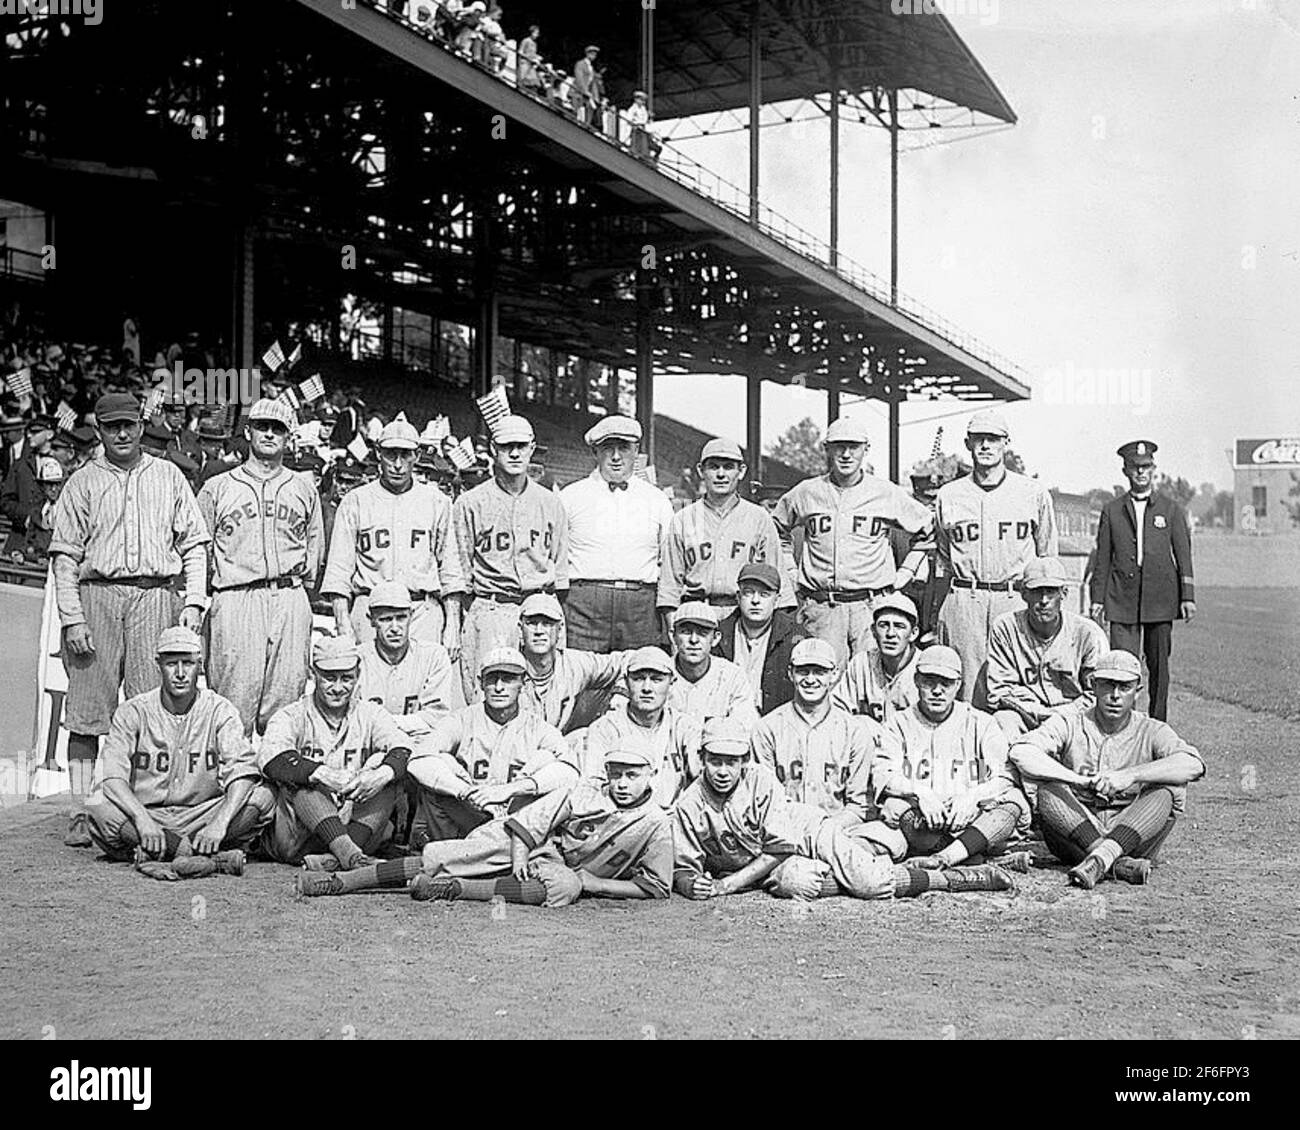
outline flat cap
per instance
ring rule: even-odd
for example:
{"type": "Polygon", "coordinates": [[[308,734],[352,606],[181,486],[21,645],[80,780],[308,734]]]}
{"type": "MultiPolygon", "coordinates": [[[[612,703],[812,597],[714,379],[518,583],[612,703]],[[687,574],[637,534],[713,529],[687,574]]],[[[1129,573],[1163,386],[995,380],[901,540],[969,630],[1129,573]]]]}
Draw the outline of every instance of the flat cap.
{"type": "Polygon", "coordinates": [[[360,663],[360,651],[354,642],[335,637],[321,637],[313,642],[311,650],[311,663],[314,668],[325,671],[343,671],[355,669],[360,663]]]}
{"type": "Polygon", "coordinates": [[[1117,454],[1126,461],[1131,461],[1137,458],[1153,458],[1159,447],[1151,441],[1141,440],[1134,440],[1121,445],[1117,450],[1117,454]]]}
{"type": "Polygon", "coordinates": [[[749,735],[742,723],[729,717],[721,716],[709,720],[703,728],[702,746],[706,751],[731,756],[745,756],[749,751],[749,735]]]}
{"type": "Polygon", "coordinates": [[[96,401],[94,412],[95,418],[98,423],[120,422],[125,420],[138,421],[141,416],[141,403],[134,395],[127,393],[107,393],[96,401]]]}
{"type": "Polygon", "coordinates": [[[651,761],[649,755],[643,751],[624,746],[614,748],[606,751],[603,757],[603,763],[608,764],[651,766],[651,761]]]}
{"type": "Polygon", "coordinates": [[[507,415],[499,420],[491,430],[492,440],[499,445],[515,443],[529,443],[535,441],[535,433],[531,422],[526,418],[520,415],[507,415]]]}
{"type": "Polygon", "coordinates": [[[524,657],[518,649],[507,647],[498,647],[489,650],[483,658],[479,666],[479,674],[483,675],[495,671],[507,671],[525,675],[527,669],[524,657]]]}
{"type": "Polygon", "coordinates": [[[951,679],[961,679],[962,667],[959,655],[953,648],[942,645],[933,645],[923,650],[917,660],[917,670],[922,673],[932,674],[951,679]]]}
{"type": "Polygon", "coordinates": [[[648,670],[671,674],[675,671],[673,661],[663,649],[652,645],[648,645],[637,649],[629,658],[626,669],[629,673],[642,670],[648,670]]]}
{"type": "Polygon", "coordinates": [[[415,427],[406,420],[395,420],[383,426],[380,432],[377,443],[377,447],[416,451],[419,447],[419,433],[415,427]]]}
{"type": "Polygon", "coordinates": [[[780,575],[776,567],[766,562],[752,562],[745,565],[740,569],[737,579],[737,586],[748,582],[762,585],[774,592],[779,592],[781,587],[781,580],[780,575]]]}
{"type": "Polygon", "coordinates": [[[715,438],[708,441],[703,447],[699,460],[702,463],[710,458],[726,459],[744,463],[744,456],[738,444],[732,441],[721,438],[715,438]]]}
{"type": "Polygon", "coordinates": [[[680,624],[699,624],[717,629],[718,621],[716,610],[706,602],[700,601],[686,601],[675,612],[672,619],[672,625],[674,629],[680,624]]]}
{"type": "Polygon", "coordinates": [[[224,416],[206,416],[201,418],[198,424],[197,435],[202,439],[212,439],[223,440],[229,438],[230,431],[226,424],[224,416]]]}
{"type": "Polygon", "coordinates": [[[395,581],[382,581],[375,585],[370,594],[369,605],[370,609],[382,608],[391,609],[403,609],[408,610],[412,608],[410,592],[406,585],[395,581]]]}
{"type": "Polygon", "coordinates": [[[1061,561],[1055,557],[1033,557],[1025,566],[1021,582],[1021,589],[1050,588],[1061,588],[1069,584],[1066,571],[1061,561]]]}
{"type": "Polygon", "coordinates": [[[833,646],[827,641],[815,638],[808,638],[798,642],[791,651],[790,666],[815,666],[829,670],[838,667],[837,659],[833,646]]]}
{"type": "Polygon", "coordinates": [[[181,626],[174,626],[165,629],[161,632],[156,643],[155,653],[158,657],[167,654],[179,654],[202,655],[202,643],[199,636],[191,629],[181,626]]]}
{"type": "Polygon", "coordinates": [[[869,439],[865,423],[845,417],[839,417],[829,425],[822,442],[826,444],[838,442],[851,443],[868,443],[869,439]]]}
{"type": "Polygon", "coordinates": [[[639,443],[643,436],[642,426],[637,420],[621,415],[610,415],[601,419],[586,432],[584,438],[589,447],[595,447],[606,441],[615,440],[622,440],[639,443]]]}
{"type": "Polygon", "coordinates": [[[919,612],[913,600],[901,592],[892,592],[881,595],[872,605],[872,615],[874,619],[886,611],[894,611],[906,616],[915,624],[919,622],[919,612]]]}
{"type": "Polygon", "coordinates": [[[1122,649],[1114,649],[1105,653],[1099,660],[1093,673],[1094,679],[1099,678],[1117,682],[1126,682],[1141,679],[1141,663],[1137,656],[1130,652],[1122,649]]]}
{"type": "Polygon", "coordinates": [[[263,420],[279,423],[291,432],[297,425],[296,415],[286,402],[263,397],[253,404],[248,413],[248,421],[263,420]]]}
{"type": "Polygon", "coordinates": [[[967,426],[967,435],[992,435],[1009,438],[1009,431],[1004,418],[1001,413],[990,410],[985,410],[977,413],[972,417],[967,426]]]}
{"type": "Polygon", "coordinates": [[[557,598],[550,593],[536,592],[525,598],[520,607],[520,617],[537,616],[543,616],[557,622],[564,620],[563,611],[557,598]]]}

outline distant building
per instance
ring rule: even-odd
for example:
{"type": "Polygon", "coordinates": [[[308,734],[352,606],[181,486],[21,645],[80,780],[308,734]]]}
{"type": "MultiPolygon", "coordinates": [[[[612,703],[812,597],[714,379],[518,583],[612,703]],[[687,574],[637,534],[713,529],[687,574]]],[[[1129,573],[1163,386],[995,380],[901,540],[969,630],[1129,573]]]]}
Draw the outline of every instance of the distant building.
{"type": "Polygon", "coordinates": [[[1293,528],[1287,501],[1296,482],[1300,480],[1300,437],[1286,437],[1237,439],[1234,445],[1234,499],[1235,527],[1238,532],[1276,533],[1290,532],[1293,528]]]}

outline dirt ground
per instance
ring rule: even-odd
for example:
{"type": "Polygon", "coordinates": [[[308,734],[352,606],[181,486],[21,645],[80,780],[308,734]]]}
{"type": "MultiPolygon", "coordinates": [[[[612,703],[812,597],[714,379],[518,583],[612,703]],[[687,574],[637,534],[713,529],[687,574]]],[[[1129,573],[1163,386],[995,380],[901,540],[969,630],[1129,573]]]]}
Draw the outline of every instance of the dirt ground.
{"type": "Polygon", "coordinates": [[[1294,878],[1300,871],[1300,773],[1293,629],[1300,593],[1202,593],[1202,619],[1177,629],[1174,673],[1191,684],[1254,700],[1256,710],[1175,690],[1170,718],[1208,757],[1209,776],[1191,790],[1190,811],[1167,845],[1153,885],[1140,889],[1109,881],[1093,892],[1074,891],[1054,865],[1023,878],[1018,895],[932,895],[892,904],[868,904],[842,898],[802,905],[751,894],[703,904],[622,905],[592,902],[557,911],[511,906],[498,918],[486,904],[416,904],[402,894],[296,901],[290,869],[258,863],[244,876],[168,886],[62,846],[62,805],[53,799],[0,813],[0,1037],[245,1038],[593,1037],[634,1039],[783,1037],[1000,1038],[1300,1038],[1300,927],[1294,878]]]}

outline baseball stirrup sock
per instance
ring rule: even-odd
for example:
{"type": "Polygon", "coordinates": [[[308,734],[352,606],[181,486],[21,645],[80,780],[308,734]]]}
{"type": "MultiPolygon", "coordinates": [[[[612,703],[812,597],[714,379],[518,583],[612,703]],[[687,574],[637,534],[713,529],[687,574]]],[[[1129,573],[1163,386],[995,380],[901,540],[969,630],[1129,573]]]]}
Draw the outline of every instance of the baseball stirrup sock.
{"type": "Polygon", "coordinates": [[[1052,783],[1038,786],[1038,813],[1041,824],[1059,838],[1071,842],[1083,855],[1087,853],[1103,838],[1092,821],[1091,815],[1067,786],[1052,783]]]}
{"type": "Polygon", "coordinates": [[[955,843],[942,850],[938,856],[951,866],[987,853],[990,847],[997,847],[1009,839],[1016,827],[1018,811],[1013,804],[999,804],[981,812],[969,826],[961,832],[955,843]]]}
{"type": "Polygon", "coordinates": [[[253,833],[257,826],[259,818],[259,812],[252,804],[246,803],[230,822],[223,844],[236,842],[247,837],[253,833]]]}
{"type": "Polygon", "coordinates": [[[1123,855],[1136,855],[1165,829],[1173,808],[1173,795],[1167,788],[1157,788],[1141,795],[1121,813],[1108,837],[1121,847],[1123,855]]]}
{"type": "Polygon", "coordinates": [[[942,872],[933,872],[922,869],[896,865],[894,869],[894,897],[914,897],[933,889],[943,889],[938,880],[942,879],[942,872]]]}
{"type": "Polygon", "coordinates": [[[495,880],[495,894],[501,896],[508,902],[539,906],[546,902],[546,888],[540,880],[530,878],[521,882],[512,875],[495,880]]]}
{"type": "Polygon", "coordinates": [[[405,890],[412,879],[422,871],[422,863],[419,857],[405,857],[335,874],[344,893],[370,889],[388,889],[405,890]]]}
{"type": "Polygon", "coordinates": [[[332,801],[320,792],[312,789],[301,789],[295,795],[292,802],[294,812],[313,833],[319,839],[328,846],[329,850],[346,870],[363,852],[349,836],[332,801]]]}

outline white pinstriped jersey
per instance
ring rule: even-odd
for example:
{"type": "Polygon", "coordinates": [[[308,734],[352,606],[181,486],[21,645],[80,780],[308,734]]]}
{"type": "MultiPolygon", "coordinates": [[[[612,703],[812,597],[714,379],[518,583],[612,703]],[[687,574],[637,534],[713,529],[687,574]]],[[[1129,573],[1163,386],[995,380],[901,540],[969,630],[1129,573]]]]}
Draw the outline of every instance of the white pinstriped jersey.
{"type": "Polygon", "coordinates": [[[1056,708],[1080,699],[1091,689],[1084,686],[1084,676],[1092,671],[1109,646],[1106,636],[1094,622],[1077,614],[1062,611],[1060,628],[1050,640],[1043,640],[1034,633],[1028,622],[1027,609],[1005,614],[995,621],[989,636],[987,681],[989,706],[991,710],[1013,700],[1048,708],[1056,708]]]}
{"type": "Polygon", "coordinates": [[[530,480],[520,495],[509,494],[492,478],[461,495],[454,504],[453,515],[462,574],[467,579],[467,591],[479,595],[521,595],[549,588],[564,589],[568,587],[568,517],[557,495],[530,480]]]}
{"type": "Polygon", "coordinates": [[[913,647],[906,663],[892,677],[886,673],[879,650],[860,651],[852,657],[832,692],[832,702],[854,714],[864,715],[879,723],[887,722],[896,712],[906,710],[916,702],[915,670],[919,649],[913,647]]]}
{"type": "Polygon", "coordinates": [[[940,487],[935,502],[936,542],[939,556],[950,575],[958,579],[996,583],[1020,579],[1030,558],[1057,556],[1058,537],[1053,503],[1049,492],[1039,481],[1008,470],[998,486],[988,489],[978,486],[969,474],[940,487]]]}
{"type": "Polygon", "coordinates": [[[733,505],[721,514],[703,500],[695,501],[672,516],[662,554],[657,600],[657,606],[675,608],[687,600],[734,599],[737,591],[737,575],[744,565],[755,562],[768,562],[783,574],[780,605],[794,605],[794,596],[788,577],[784,577],[780,539],[775,523],[764,507],[733,497],[733,505]]]}

